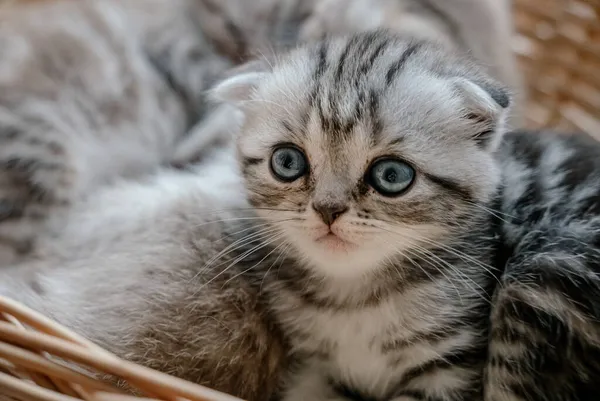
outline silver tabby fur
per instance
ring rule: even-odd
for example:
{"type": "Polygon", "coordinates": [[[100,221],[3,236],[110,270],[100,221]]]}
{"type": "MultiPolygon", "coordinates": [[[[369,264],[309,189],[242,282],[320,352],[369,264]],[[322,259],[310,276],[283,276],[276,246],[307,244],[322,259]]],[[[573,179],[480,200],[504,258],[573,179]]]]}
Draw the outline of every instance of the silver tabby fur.
{"type": "Polygon", "coordinates": [[[502,137],[510,100],[508,91],[470,62],[422,40],[378,31],[326,39],[279,56],[274,64],[254,63],[216,86],[213,94],[242,110],[244,117],[236,142],[241,174],[226,169],[231,152],[224,152],[200,170],[202,174],[164,172],[145,183],[133,183],[106,189],[74,210],[60,236],[46,243],[41,260],[0,271],[0,292],[21,300],[126,358],[250,399],[418,401],[577,401],[594,399],[600,390],[599,226],[600,146],[581,137],[511,133],[502,137]],[[380,196],[364,182],[365,169],[377,156],[394,155],[410,162],[417,170],[417,180],[405,195],[391,199],[380,196]],[[311,173],[295,182],[284,184],[273,177],[268,166],[272,148],[279,143],[292,143],[306,152],[311,173]],[[349,208],[330,228],[344,243],[324,244],[318,239],[329,230],[312,208],[314,202],[342,202],[349,208]]]}
{"type": "Polygon", "coordinates": [[[517,88],[519,84],[509,43],[511,31],[507,1],[355,0],[255,0],[62,0],[39,2],[0,10],[0,225],[0,265],[7,265],[25,257],[35,250],[37,238],[61,230],[65,214],[73,204],[83,200],[99,188],[124,178],[143,177],[168,164],[183,165],[194,159],[216,139],[228,138],[235,125],[228,125],[231,109],[214,111],[206,102],[205,92],[228,68],[261,53],[270,55],[274,49],[320,38],[325,33],[345,34],[382,26],[438,40],[450,47],[470,51],[485,64],[498,79],[517,88]]]}

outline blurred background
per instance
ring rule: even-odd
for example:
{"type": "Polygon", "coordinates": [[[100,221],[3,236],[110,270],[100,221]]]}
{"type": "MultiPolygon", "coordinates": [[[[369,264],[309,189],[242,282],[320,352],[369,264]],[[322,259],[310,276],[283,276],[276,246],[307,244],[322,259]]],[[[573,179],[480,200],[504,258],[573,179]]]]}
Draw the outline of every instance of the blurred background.
{"type": "MultiPolygon", "coordinates": [[[[527,99],[526,124],[528,128],[555,128],[565,130],[579,130],[587,132],[600,140],[600,0],[512,0],[515,31],[513,47],[518,56],[527,88],[527,99]]],[[[57,0],[0,0],[0,7],[9,7],[15,4],[57,0]]]]}
{"type": "Polygon", "coordinates": [[[527,124],[531,127],[556,127],[570,130],[577,129],[585,131],[600,140],[600,0],[513,0],[515,32],[514,48],[519,56],[521,66],[528,89],[527,124]]]}

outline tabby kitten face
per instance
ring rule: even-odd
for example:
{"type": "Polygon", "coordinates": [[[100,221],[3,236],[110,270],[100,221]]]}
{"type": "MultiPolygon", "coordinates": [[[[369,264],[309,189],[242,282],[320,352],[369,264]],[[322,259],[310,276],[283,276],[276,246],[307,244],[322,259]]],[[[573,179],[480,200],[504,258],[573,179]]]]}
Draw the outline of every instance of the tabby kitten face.
{"type": "Polygon", "coordinates": [[[508,97],[504,91],[480,75],[475,68],[453,63],[451,69],[441,70],[437,61],[450,57],[434,46],[402,39],[382,32],[373,32],[347,38],[324,41],[294,51],[267,68],[261,63],[250,65],[214,89],[217,97],[237,103],[246,117],[237,143],[250,202],[273,229],[271,238],[285,243],[315,271],[332,276],[355,276],[374,270],[398,256],[410,257],[414,247],[427,247],[460,229],[477,203],[488,201],[498,184],[499,176],[492,154],[508,97]]]}

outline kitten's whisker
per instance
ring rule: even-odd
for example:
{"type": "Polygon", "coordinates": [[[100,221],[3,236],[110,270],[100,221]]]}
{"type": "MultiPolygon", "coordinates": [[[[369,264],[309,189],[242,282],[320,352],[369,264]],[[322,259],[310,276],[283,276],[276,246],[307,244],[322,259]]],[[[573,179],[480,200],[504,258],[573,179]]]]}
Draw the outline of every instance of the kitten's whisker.
{"type": "Polygon", "coordinates": [[[267,275],[275,264],[281,259],[281,261],[279,267],[281,267],[281,263],[284,261],[288,251],[291,247],[293,245],[284,243],[282,244],[285,244],[285,248],[280,252],[277,258],[271,265],[266,272],[261,281],[261,283],[259,287],[259,293],[262,292],[262,288],[267,275]]]}
{"type": "MultiPolygon", "coordinates": [[[[404,253],[404,252],[409,251],[405,249],[401,250],[397,249],[396,252],[402,257],[408,259],[410,263],[411,263],[417,267],[432,281],[434,281],[434,278],[419,264],[415,261],[409,256],[404,253]]],[[[395,269],[401,273],[397,266],[397,262],[395,262],[390,258],[392,257],[387,257],[388,261],[393,265],[395,269]]],[[[387,242],[392,245],[394,245],[390,242],[387,242]]]]}
{"type": "Polygon", "coordinates": [[[496,209],[490,208],[484,205],[471,201],[466,201],[467,203],[478,207],[490,213],[495,215],[496,214],[508,217],[512,219],[518,219],[516,216],[509,214],[506,213],[496,209]]]}
{"type": "MultiPolygon", "coordinates": [[[[257,241],[267,241],[271,240],[274,236],[278,235],[282,235],[280,231],[277,228],[273,228],[267,232],[261,233],[257,240],[256,236],[253,240],[249,241],[235,249],[236,251],[242,247],[257,241]],[[266,238],[260,238],[261,236],[266,234],[268,237],[266,238]]],[[[246,251],[235,260],[239,260],[238,261],[251,254],[256,248],[256,247],[246,251]]],[[[224,262],[211,267],[215,268],[221,266],[228,262],[224,262]]],[[[260,244],[256,246],[260,246],[260,244]]]]}
{"type": "Polygon", "coordinates": [[[226,272],[233,266],[238,263],[245,258],[255,252],[269,245],[274,242],[283,237],[283,234],[277,233],[268,238],[267,237],[267,242],[258,245],[248,251],[247,251],[240,256],[234,260],[224,269],[208,281],[199,287],[196,293],[211,283],[222,275],[226,272]]]}
{"type": "MultiPolygon", "coordinates": [[[[421,257],[429,261],[432,266],[441,274],[442,274],[447,281],[453,286],[459,299],[462,304],[463,302],[462,297],[460,292],[458,288],[454,282],[445,274],[443,270],[444,264],[441,264],[434,259],[430,258],[429,256],[425,254],[421,250],[421,257]]],[[[415,243],[414,245],[410,245],[416,249],[404,249],[405,252],[408,252],[414,256],[419,257],[419,253],[415,251],[420,249],[415,243]]],[[[441,262],[445,262],[442,259],[438,258],[441,262]]],[[[429,274],[428,277],[432,277],[429,274]]],[[[425,271],[422,267],[420,268],[425,271]]],[[[431,255],[434,256],[436,255],[431,255]]]]}
{"type": "MultiPolygon", "coordinates": [[[[191,227],[197,228],[212,224],[230,222],[244,221],[253,220],[259,220],[264,221],[264,218],[257,216],[253,216],[249,217],[236,217],[214,220],[194,225],[191,227]]],[[[288,221],[301,220],[301,218],[291,217],[283,219],[275,220],[271,220],[270,224],[275,224],[288,221]]]]}
{"type": "Polygon", "coordinates": [[[199,215],[203,215],[215,213],[236,212],[240,212],[247,211],[252,212],[258,210],[274,211],[289,212],[297,212],[297,209],[278,208],[264,207],[233,207],[235,208],[215,209],[199,209],[202,211],[197,213],[199,215]]]}
{"type": "Polygon", "coordinates": [[[446,245],[417,234],[415,233],[411,233],[412,237],[409,237],[404,233],[386,229],[382,227],[377,227],[383,230],[400,236],[408,240],[413,244],[415,239],[418,241],[423,242],[437,248],[440,248],[464,261],[469,261],[475,264],[483,269],[493,277],[499,284],[500,282],[499,280],[493,272],[493,270],[498,270],[494,267],[486,264],[476,259],[471,256],[466,254],[446,245]]]}
{"type": "Polygon", "coordinates": [[[469,255],[455,249],[451,247],[425,237],[420,236],[419,240],[429,244],[435,247],[438,247],[444,250],[465,261],[469,261],[475,264],[483,269],[493,277],[500,284],[499,280],[494,273],[493,270],[499,270],[492,266],[486,264],[480,261],[469,255]]]}
{"type": "MultiPolygon", "coordinates": [[[[242,275],[248,272],[260,264],[265,260],[272,254],[278,250],[281,246],[285,245],[287,244],[283,243],[278,245],[272,250],[259,261],[250,267],[240,272],[226,281],[224,285],[235,279],[241,275],[242,275]]],[[[277,240],[275,238],[271,243],[277,240]]]]}
{"type": "MultiPolygon", "coordinates": [[[[232,237],[239,234],[247,231],[254,230],[257,228],[266,226],[270,226],[274,224],[273,222],[267,222],[260,224],[254,225],[248,228],[231,233],[228,234],[224,237],[232,237]]],[[[298,220],[295,218],[288,218],[290,219],[279,220],[274,223],[281,223],[289,221],[293,221],[298,220]]]]}
{"type": "Polygon", "coordinates": [[[248,220],[263,220],[262,218],[258,217],[235,217],[231,218],[228,218],[209,221],[194,225],[193,227],[196,228],[202,227],[207,225],[225,222],[247,221],[248,220]]]}
{"type": "MultiPolygon", "coordinates": [[[[510,222],[506,220],[494,211],[483,206],[472,202],[468,202],[469,205],[477,208],[489,214],[503,222],[507,224],[510,224],[510,222]]],[[[515,217],[509,216],[510,217],[514,218],[515,217]]]]}
{"type": "Polygon", "coordinates": [[[196,278],[200,274],[204,272],[210,268],[216,261],[232,252],[236,251],[244,246],[257,240],[261,236],[265,234],[269,235],[279,229],[276,227],[268,227],[247,235],[229,245],[222,250],[216,255],[207,261],[204,266],[200,269],[198,273],[192,277],[192,280],[196,278]]]}
{"type": "MultiPolygon", "coordinates": [[[[446,267],[461,278],[461,282],[465,285],[475,294],[479,295],[481,291],[478,291],[468,283],[472,283],[480,289],[484,294],[489,295],[485,289],[478,283],[470,277],[465,273],[461,271],[450,263],[438,257],[433,253],[425,248],[419,247],[415,249],[417,249],[422,257],[425,258],[431,262],[432,261],[431,257],[435,257],[441,264],[441,268],[446,267]]],[[[449,279],[445,276],[454,287],[462,303],[463,301],[459,291],[456,286],[453,280],[449,279]]],[[[491,302],[482,296],[480,297],[488,302],[491,302]]],[[[440,265],[436,263],[436,268],[440,265]]]]}

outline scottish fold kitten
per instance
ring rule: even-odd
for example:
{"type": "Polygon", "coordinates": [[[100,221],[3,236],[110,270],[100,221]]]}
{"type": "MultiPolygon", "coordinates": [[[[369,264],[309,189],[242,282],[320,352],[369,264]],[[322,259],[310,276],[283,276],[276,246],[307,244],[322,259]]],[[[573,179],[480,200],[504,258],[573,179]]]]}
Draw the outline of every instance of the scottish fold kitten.
{"type": "Polygon", "coordinates": [[[236,143],[239,172],[232,168],[232,153],[225,150],[199,174],[163,172],[147,182],[128,183],[103,190],[74,210],[59,237],[47,241],[38,261],[0,271],[0,294],[17,298],[125,358],[252,400],[511,401],[592,400],[600,390],[598,206],[600,145],[583,137],[503,132],[511,100],[508,91],[470,62],[426,41],[379,31],[355,35],[325,39],[281,55],[274,64],[254,63],[216,86],[213,95],[239,109],[243,116],[236,143]]]}
{"type": "Polygon", "coordinates": [[[352,33],[381,26],[439,40],[449,47],[470,51],[502,81],[518,87],[518,79],[510,49],[510,18],[508,12],[499,12],[507,2],[472,0],[432,2],[422,0],[380,1],[234,0],[215,1],[203,0],[60,0],[5,8],[0,15],[0,151],[0,266],[9,264],[28,256],[35,249],[37,238],[61,230],[65,213],[76,203],[93,194],[96,189],[120,179],[144,176],[167,164],[181,166],[198,159],[217,140],[227,140],[235,126],[230,117],[233,112],[230,108],[214,110],[206,101],[206,91],[226,70],[256,54],[271,55],[275,49],[311,41],[330,33],[352,33]]]}

